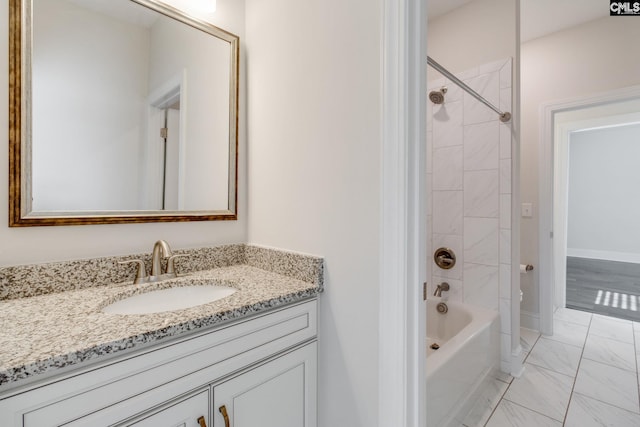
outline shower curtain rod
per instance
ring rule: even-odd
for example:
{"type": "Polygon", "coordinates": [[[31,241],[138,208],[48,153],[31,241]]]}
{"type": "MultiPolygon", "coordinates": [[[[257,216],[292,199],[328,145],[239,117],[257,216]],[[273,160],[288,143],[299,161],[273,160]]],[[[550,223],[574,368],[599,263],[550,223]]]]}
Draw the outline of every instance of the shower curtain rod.
{"type": "Polygon", "coordinates": [[[442,74],[454,83],[460,87],[475,98],[500,115],[500,121],[505,123],[510,121],[511,117],[511,112],[502,112],[492,104],[455,76],[434,60],[431,57],[427,56],[427,63],[433,68],[442,74]]]}

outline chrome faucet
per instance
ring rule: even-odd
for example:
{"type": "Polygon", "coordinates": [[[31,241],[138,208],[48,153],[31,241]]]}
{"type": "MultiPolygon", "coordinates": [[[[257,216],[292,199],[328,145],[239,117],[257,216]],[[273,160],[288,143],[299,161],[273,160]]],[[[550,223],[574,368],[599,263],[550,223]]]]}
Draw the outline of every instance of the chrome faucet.
{"type": "Polygon", "coordinates": [[[178,277],[175,271],[174,259],[180,257],[186,257],[186,254],[178,254],[174,255],[168,243],[163,240],[158,240],[154,245],[152,255],[151,275],[145,277],[146,271],[144,261],[137,259],[117,262],[120,264],[136,263],[138,267],[134,281],[134,284],[137,284],[155,282],[178,277]],[[162,273],[162,260],[168,258],[167,263],[166,271],[162,273]]]}
{"type": "Polygon", "coordinates": [[[441,284],[437,285],[436,289],[433,295],[437,297],[441,297],[443,291],[449,291],[450,289],[450,285],[446,282],[442,282],[441,284]]]}

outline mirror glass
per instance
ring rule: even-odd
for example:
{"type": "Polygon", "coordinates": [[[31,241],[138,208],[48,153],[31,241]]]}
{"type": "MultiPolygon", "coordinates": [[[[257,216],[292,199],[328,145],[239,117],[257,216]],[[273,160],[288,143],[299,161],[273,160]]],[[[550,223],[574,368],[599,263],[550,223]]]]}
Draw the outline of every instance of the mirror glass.
{"type": "Polygon", "coordinates": [[[14,116],[12,206],[13,225],[42,225],[117,222],[235,219],[237,142],[238,38],[212,25],[188,16],[160,2],[121,0],[13,0],[20,8],[20,20],[12,11],[12,63],[19,72],[10,95],[19,95],[20,102],[12,102],[14,116]],[[21,43],[14,41],[20,35],[21,43]]]}

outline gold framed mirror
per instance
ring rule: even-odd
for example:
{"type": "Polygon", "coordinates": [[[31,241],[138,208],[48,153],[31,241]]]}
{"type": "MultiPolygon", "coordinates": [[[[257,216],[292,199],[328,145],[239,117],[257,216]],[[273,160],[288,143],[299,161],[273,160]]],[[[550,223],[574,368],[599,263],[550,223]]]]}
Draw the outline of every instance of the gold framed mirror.
{"type": "Polygon", "coordinates": [[[237,220],[238,97],[239,93],[239,37],[156,0],[9,0],[9,182],[9,223],[10,227],[124,223],[225,220],[237,220]]]}

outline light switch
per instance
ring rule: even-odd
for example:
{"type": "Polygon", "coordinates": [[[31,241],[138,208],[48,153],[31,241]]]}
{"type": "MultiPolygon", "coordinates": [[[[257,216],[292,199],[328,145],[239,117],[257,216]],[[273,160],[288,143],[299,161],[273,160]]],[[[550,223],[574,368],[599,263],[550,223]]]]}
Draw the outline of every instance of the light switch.
{"type": "Polygon", "coordinates": [[[525,218],[530,218],[533,216],[532,209],[532,203],[522,203],[521,208],[521,216],[525,218]]]}

